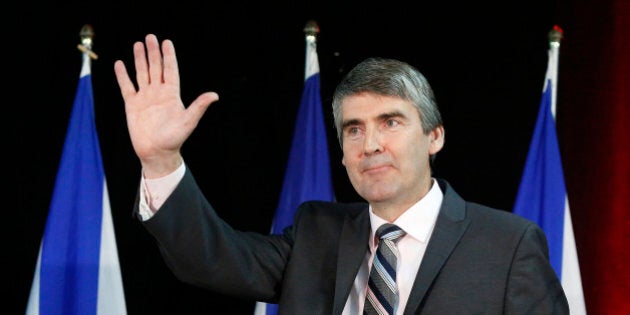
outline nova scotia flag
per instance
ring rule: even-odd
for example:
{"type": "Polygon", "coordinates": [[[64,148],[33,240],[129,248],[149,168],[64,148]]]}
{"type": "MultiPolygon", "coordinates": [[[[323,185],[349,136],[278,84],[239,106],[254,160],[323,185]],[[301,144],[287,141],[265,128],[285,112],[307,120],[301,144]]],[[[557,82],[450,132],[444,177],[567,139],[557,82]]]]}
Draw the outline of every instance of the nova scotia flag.
{"type": "MultiPolygon", "coordinates": [[[[335,201],[332,181],[326,131],[321,101],[319,68],[315,36],[306,36],[306,51],[305,82],[301,101],[299,109],[285,175],[278,205],[272,225],[272,234],[280,234],[284,228],[292,224],[293,217],[299,205],[305,201],[312,200],[335,201]]],[[[278,305],[257,302],[254,315],[275,315],[278,311],[278,305]]]]}
{"type": "Polygon", "coordinates": [[[103,315],[108,314],[123,315],[127,313],[108,193],[95,122],[91,76],[90,57],[84,51],[82,68],[53,192],[44,233],[41,243],[34,277],[26,312],[27,315],[59,314],[64,315],[103,315]]]}
{"type": "Polygon", "coordinates": [[[543,92],[538,115],[525,166],[513,212],[537,223],[544,231],[548,240],[550,261],[560,280],[568,300],[571,314],[577,315],[586,313],[577,253],[570,212],[555,124],[556,86],[560,38],[563,30],[556,26],[552,32],[560,36],[550,42],[548,65],[543,92]]]}

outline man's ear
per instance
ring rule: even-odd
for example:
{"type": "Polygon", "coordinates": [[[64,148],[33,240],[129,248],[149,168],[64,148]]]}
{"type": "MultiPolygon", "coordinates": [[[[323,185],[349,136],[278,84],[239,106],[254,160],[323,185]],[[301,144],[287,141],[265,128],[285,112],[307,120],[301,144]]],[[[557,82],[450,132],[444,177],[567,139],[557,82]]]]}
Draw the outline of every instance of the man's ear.
{"type": "Polygon", "coordinates": [[[433,155],[437,153],[443,148],[445,139],[445,132],[444,127],[441,125],[432,130],[429,135],[430,137],[429,155],[433,155]]]}

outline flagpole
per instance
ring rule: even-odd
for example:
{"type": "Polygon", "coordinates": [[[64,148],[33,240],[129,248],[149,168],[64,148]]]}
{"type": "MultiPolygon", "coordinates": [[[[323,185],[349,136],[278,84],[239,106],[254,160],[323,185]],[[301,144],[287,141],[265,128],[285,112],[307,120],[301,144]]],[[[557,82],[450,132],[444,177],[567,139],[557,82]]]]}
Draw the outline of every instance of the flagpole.
{"type": "Polygon", "coordinates": [[[549,46],[549,54],[548,79],[551,79],[552,88],[551,111],[552,115],[555,121],[556,113],[557,85],[557,81],[559,60],[559,55],[560,43],[563,37],[563,31],[558,25],[554,25],[548,34],[549,46]]]}
{"type": "Polygon", "coordinates": [[[82,27],[80,32],[81,44],[78,44],[77,47],[82,52],[87,54],[90,58],[94,60],[98,59],[98,55],[92,51],[92,46],[94,35],[94,31],[92,25],[87,24],[82,27]]]}
{"type": "MultiPolygon", "coordinates": [[[[323,114],[320,90],[319,62],[317,53],[316,38],[320,30],[318,24],[313,20],[308,20],[303,29],[305,36],[305,70],[302,95],[296,118],[294,132],[281,191],[275,215],[273,219],[271,230],[271,234],[281,234],[285,227],[291,225],[296,211],[301,203],[310,200],[319,200],[331,202],[335,200],[329,159],[325,120],[323,114]]],[[[254,311],[254,315],[278,315],[278,305],[257,302],[254,311]]]]}
{"type": "Polygon", "coordinates": [[[318,58],[316,50],[316,42],[320,29],[316,21],[312,20],[308,20],[303,30],[305,34],[305,39],[307,44],[307,48],[304,77],[305,80],[309,78],[312,75],[319,72],[319,65],[318,58]]]}
{"type": "MultiPolygon", "coordinates": [[[[586,310],[576,245],[568,197],[565,191],[564,210],[564,219],[562,239],[563,239],[562,252],[561,282],[566,294],[570,309],[571,314],[580,315],[586,315],[586,310]]],[[[563,37],[563,31],[558,25],[554,25],[548,34],[549,45],[549,63],[548,67],[547,80],[551,82],[551,100],[550,109],[552,117],[555,123],[556,118],[557,88],[560,44],[563,37]]]]}
{"type": "Polygon", "coordinates": [[[26,312],[27,315],[53,314],[84,315],[108,314],[127,315],[121,274],[111,212],[111,208],[94,115],[94,101],[91,77],[91,60],[98,57],[92,50],[94,31],[90,25],[84,25],[80,32],[81,42],[77,48],[82,52],[82,65],[53,190],[26,312]]]}
{"type": "Polygon", "coordinates": [[[320,30],[320,29],[316,21],[312,20],[309,20],[305,25],[305,26],[303,30],[307,39],[311,36],[315,37],[319,34],[320,30]]]}

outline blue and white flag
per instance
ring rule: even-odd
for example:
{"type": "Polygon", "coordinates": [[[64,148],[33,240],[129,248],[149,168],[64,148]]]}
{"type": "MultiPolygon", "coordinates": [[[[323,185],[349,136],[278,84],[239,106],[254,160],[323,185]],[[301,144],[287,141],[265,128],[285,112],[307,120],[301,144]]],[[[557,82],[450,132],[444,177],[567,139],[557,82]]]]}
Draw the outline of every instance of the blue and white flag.
{"type": "MultiPolygon", "coordinates": [[[[326,131],[321,101],[319,68],[315,36],[306,36],[306,51],[305,82],[297,118],[287,166],[279,201],[272,226],[271,234],[280,234],[285,227],[291,225],[297,207],[304,201],[315,200],[334,201],[335,199],[332,181],[326,131]]],[[[277,304],[269,304],[258,302],[255,311],[255,315],[277,315],[278,308],[277,304]]]]}
{"type": "Polygon", "coordinates": [[[76,314],[86,315],[127,314],[119,262],[108,193],[99,143],[95,123],[90,61],[88,54],[84,52],[82,68],[51,201],[44,233],[41,243],[34,277],[26,312],[27,315],[41,315],[50,314],[71,315],[76,314]]]}
{"type": "Polygon", "coordinates": [[[555,124],[556,87],[559,49],[559,42],[551,42],[548,54],[548,66],[538,115],[525,166],[513,212],[537,223],[544,231],[548,240],[550,261],[560,280],[568,300],[571,314],[577,315],[586,313],[579,265],[561,159],[555,124]]]}

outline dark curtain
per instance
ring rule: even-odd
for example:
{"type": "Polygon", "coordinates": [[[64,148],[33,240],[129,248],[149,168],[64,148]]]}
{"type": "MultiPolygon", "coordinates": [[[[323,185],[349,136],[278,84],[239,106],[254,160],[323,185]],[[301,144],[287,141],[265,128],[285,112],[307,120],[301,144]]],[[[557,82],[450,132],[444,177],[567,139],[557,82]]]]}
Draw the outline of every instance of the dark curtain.
{"type": "Polygon", "coordinates": [[[587,311],[591,314],[630,314],[630,273],[625,265],[630,256],[630,169],[630,0],[607,0],[603,1],[565,1],[566,5],[557,7],[567,26],[561,48],[560,57],[558,91],[558,127],[568,192],[573,221],[587,311]]]}

